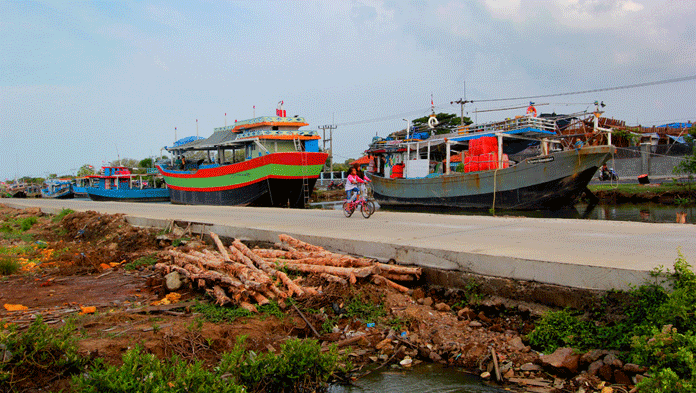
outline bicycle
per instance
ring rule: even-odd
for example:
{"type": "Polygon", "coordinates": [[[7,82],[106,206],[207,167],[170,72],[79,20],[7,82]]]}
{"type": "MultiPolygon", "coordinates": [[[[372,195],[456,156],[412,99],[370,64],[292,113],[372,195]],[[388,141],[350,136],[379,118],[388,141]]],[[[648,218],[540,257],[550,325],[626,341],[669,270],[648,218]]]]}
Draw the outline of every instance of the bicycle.
{"type": "Polygon", "coordinates": [[[354,200],[346,200],[343,204],[343,212],[346,217],[351,217],[355,210],[359,207],[362,215],[366,219],[370,217],[375,211],[375,205],[373,201],[369,199],[367,188],[368,187],[364,187],[359,196],[354,200]]]}

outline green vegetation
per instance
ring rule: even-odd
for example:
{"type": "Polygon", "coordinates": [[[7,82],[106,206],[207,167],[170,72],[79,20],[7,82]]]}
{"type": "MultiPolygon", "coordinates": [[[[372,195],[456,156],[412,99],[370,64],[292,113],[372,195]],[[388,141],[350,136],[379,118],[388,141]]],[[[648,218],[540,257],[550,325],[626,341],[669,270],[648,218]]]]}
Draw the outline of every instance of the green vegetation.
{"type": "Polygon", "coordinates": [[[250,392],[283,392],[314,391],[316,387],[325,384],[334,372],[338,370],[338,355],[335,347],[330,348],[327,352],[322,352],[321,347],[317,341],[309,339],[304,340],[292,339],[284,343],[279,354],[268,353],[257,355],[253,352],[244,349],[244,337],[238,339],[238,343],[232,352],[224,354],[219,366],[216,370],[223,375],[230,375],[232,379],[246,387],[250,392]]]}
{"type": "MultiPolygon", "coordinates": [[[[548,353],[561,346],[585,350],[594,348],[623,350],[625,359],[634,363],[650,366],[649,377],[639,384],[642,391],[659,392],[696,392],[696,321],[693,317],[696,312],[696,276],[680,252],[672,272],[659,270],[652,273],[657,282],[643,285],[626,293],[627,299],[616,305],[625,317],[618,321],[603,321],[599,309],[594,316],[596,320],[585,319],[568,310],[551,312],[544,316],[527,338],[530,344],[548,353]]],[[[607,298],[613,294],[608,294],[604,301],[611,302],[607,298]]]]}
{"type": "Polygon", "coordinates": [[[122,366],[108,366],[99,358],[87,373],[73,377],[74,391],[78,393],[101,393],[134,392],[148,393],[201,392],[220,392],[239,393],[244,392],[243,387],[233,384],[220,373],[207,371],[201,362],[188,363],[176,356],[166,359],[159,359],[154,355],[145,353],[139,346],[124,353],[122,366]]]}
{"type": "Polygon", "coordinates": [[[15,259],[10,257],[0,257],[0,275],[4,276],[6,275],[10,275],[15,273],[19,270],[21,266],[19,262],[15,259]]]}
{"type": "Polygon", "coordinates": [[[592,192],[614,190],[618,192],[637,194],[647,192],[652,193],[675,192],[683,191],[687,190],[686,185],[676,182],[664,182],[658,185],[654,185],[648,188],[642,185],[636,184],[613,184],[589,185],[588,187],[592,192]]]}
{"type": "Polygon", "coordinates": [[[13,219],[8,219],[1,223],[0,224],[0,233],[2,233],[4,238],[10,240],[17,239],[28,242],[32,241],[33,236],[24,232],[28,231],[38,220],[37,217],[29,217],[13,219]]]}
{"type": "MultiPolygon", "coordinates": [[[[434,128],[436,134],[443,134],[455,132],[462,122],[460,117],[454,114],[444,113],[435,114],[439,124],[434,128]]],[[[429,116],[425,116],[412,120],[412,127],[417,127],[419,131],[426,131],[430,130],[427,124],[428,124],[429,116]]],[[[464,117],[464,125],[468,125],[473,123],[469,117],[464,117]]]]}
{"type": "Polygon", "coordinates": [[[375,303],[365,300],[359,294],[354,298],[345,306],[347,316],[361,320],[367,323],[378,323],[386,316],[386,312],[382,303],[375,303]]]}
{"type": "Polygon", "coordinates": [[[218,365],[211,371],[206,369],[201,362],[188,363],[176,356],[166,359],[160,359],[138,347],[130,350],[123,356],[123,366],[109,366],[98,359],[87,373],[73,377],[74,391],[78,393],[117,392],[218,392],[285,392],[312,391],[325,384],[334,372],[338,370],[338,358],[335,347],[323,353],[317,341],[293,339],[283,344],[279,354],[268,353],[260,354],[247,350],[244,346],[245,337],[240,337],[233,351],[224,354],[218,365]]]}
{"type": "Polygon", "coordinates": [[[63,208],[60,213],[56,215],[52,218],[52,222],[54,222],[54,223],[62,221],[63,218],[69,214],[74,213],[74,210],[67,208],[63,208]]]}
{"type": "MultiPolygon", "coordinates": [[[[228,322],[232,322],[239,318],[254,316],[255,314],[245,309],[238,306],[228,307],[221,307],[211,303],[200,302],[191,307],[194,311],[202,314],[202,319],[213,323],[228,322]]],[[[285,315],[280,308],[277,302],[272,300],[268,304],[257,306],[257,309],[262,316],[274,316],[279,319],[285,318],[285,315]]]]}
{"type": "Polygon", "coordinates": [[[19,384],[27,380],[41,381],[78,372],[85,361],[78,354],[75,332],[73,323],[69,321],[61,328],[55,329],[48,327],[39,316],[29,327],[26,331],[20,332],[14,325],[10,325],[0,332],[0,352],[7,360],[0,363],[0,385],[8,386],[11,392],[19,384]]]}
{"type": "Polygon", "coordinates": [[[124,265],[124,270],[136,270],[142,267],[151,266],[157,263],[157,258],[155,254],[151,254],[153,255],[144,256],[124,265]]]}

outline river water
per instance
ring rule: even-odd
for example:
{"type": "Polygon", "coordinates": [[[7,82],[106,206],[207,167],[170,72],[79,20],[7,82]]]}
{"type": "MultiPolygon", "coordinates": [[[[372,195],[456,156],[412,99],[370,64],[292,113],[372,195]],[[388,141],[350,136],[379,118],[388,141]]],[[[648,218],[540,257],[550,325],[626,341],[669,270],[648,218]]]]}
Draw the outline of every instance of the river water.
{"type": "MultiPolygon", "coordinates": [[[[690,206],[686,207],[646,203],[644,204],[629,204],[607,205],[602,204],[591,206],[584,204],[577,204],[573,207],[556,211],[544,210],[527,211],[523,210],[499,210],[495,212],[495,216],[518,216],[540,218],[578,219],[640,222],[663,223],[676,223],[677,213],[686,213],[686,223],[696,224],[696,206],[690,206]]],[[[441,214],[470,215],[476,215],[493,216],[488,210],[478,209],[462,209],[419,207],[382,207],[381,209],[387,211],[432,213],[441,214]]]]}
{"type": "Polygon", "coordinates": [[[463,372],[455,367],[448,367],[435,363],[422,363],[410,369],[388,369],[373,373],[359,379],[351,385],[334,385],[329,388],[329,393],[450,393],[501,393],[506,391],[483,383],[479,378],[463,372]]]}

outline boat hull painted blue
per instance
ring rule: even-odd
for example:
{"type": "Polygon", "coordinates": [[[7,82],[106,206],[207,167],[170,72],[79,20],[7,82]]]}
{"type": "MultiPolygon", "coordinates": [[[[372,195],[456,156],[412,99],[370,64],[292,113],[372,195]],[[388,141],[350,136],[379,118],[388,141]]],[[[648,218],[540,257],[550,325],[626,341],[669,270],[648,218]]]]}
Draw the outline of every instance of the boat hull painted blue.
{"type": "Polygon", "coordinates": [[[86,192],[90,199],[97,201],[115,201],[138,202],[162,202],[170,200],[170,190],[166,188],[148,189],[113,189],[87,188],[86,192]]]}

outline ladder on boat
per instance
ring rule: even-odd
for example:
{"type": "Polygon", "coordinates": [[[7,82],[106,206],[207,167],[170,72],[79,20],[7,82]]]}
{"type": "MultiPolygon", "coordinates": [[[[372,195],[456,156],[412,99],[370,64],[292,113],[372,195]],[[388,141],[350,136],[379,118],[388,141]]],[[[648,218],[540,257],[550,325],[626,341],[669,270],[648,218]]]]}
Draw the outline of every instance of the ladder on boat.
{"type": "Polygon", "coordinates": [[[309,169],[308,166],[308,158],[306,152],[301,152],[302,173],[303,195],[303,207],[307,208],[309,201],[310,196],[309,183],[307,173],[309,169]]]}
{"type": "Polygon", "coordinates": [[[310,196],[309,183],[307,174],[309,170],[308,165],[308,158],[307,153],[303,151],[302,141],[300,140],[299,136],[295,136],[293,139],[295,150],[300,153],[301,157],[302,188],[302,195],[303,201],[302,206],[307,208],[310,196]]]}

